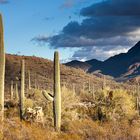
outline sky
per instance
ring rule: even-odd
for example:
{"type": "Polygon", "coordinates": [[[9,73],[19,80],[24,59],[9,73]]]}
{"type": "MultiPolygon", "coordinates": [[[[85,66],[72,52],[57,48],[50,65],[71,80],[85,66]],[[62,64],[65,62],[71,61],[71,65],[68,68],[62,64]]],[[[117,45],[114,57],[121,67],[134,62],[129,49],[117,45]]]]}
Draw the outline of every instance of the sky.
{"type": "Polygon", "coordinates": [[[61,60],[63,62],[74,60],[79,60],[83,61],[91,59],[105,60],[111,56],[128,51],[136,42],[140,41],[140,0],[0,0],[0,12],[3,14],[4,30],[6,52],[12,54],[24,55],[33,56],[33,55],[50,59],[53,59],[53,54],[56,49],[60,52],[61,60]]]}

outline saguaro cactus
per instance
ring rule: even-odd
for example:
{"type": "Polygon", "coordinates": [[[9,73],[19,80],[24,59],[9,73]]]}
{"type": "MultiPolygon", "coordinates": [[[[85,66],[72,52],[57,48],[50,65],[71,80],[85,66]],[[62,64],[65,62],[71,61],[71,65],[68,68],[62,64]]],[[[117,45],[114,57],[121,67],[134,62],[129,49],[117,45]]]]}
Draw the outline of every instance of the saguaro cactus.
{"type": "Polygon", "coordinates": [[[24,60],[22,60],[21,67],[21,89],[20,102],[20,118],[23,119],[23,115],[25,110],[24,106],[25,98],[24,92],[25,90],[25,64],[24,60]]]}
{"type": "Polygon", "coordinates": [[[0,13],[0,118],[3,122],[4,116],[4,87],[5,73],[5,55],[4,42],[3,27],[2,16],[0,13]]]}
{"type": "Polygon", "coordinates": [[[60,69],[59,58],[59,54],[60,53],[56,52],[54,54],[54,124],[57,131],[59,131],[61,126],[61,95],[60,80],[60,69]]]}
{"type": "Polygon", "coordinates": [[[17,101],[19,99],[18,88],[18,83],[16,81],[15,88],[15,94],[17,101]]]}
{"type": "Polygon", "coordinates": [[[13,81],[11,81],[11,100],[13,100],[14,88],[13,81]]]}
{"type": "Polygon", "coordinates": [[[30,74],[30,70],[28,70],[28,85],[29,91],[31,88],[31,81],[30,74]]]}
{"type": "Polygon", "coordinates": [[[52,96],[44,90],[43,89],[42,93],[46,99],[53,102],[53,106],[54,120],[54,124],[56,131],[60,131],[61,125],[61,94],[60,79],[60,69],[59,58],[59,54],[60,53],[56,52],[54,54],[54,96],[52,96]]]}

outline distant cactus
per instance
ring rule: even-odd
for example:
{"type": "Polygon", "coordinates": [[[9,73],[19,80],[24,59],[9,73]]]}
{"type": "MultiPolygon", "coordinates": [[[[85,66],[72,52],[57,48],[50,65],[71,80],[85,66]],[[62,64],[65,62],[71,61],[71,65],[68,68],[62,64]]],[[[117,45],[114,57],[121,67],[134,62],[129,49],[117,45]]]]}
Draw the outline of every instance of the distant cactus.
{"type": "Polygon", "coordinates": [[[18,83],[16,81],[15,88],[15,94],[17,101],[19,98],[18,87],[18,83]]]}
{"type": "Polygon", "coordinates": [[[25,64],[24,60],[22,60],[21,67],[21,89],[20,102],[20,118],[22,119],[24,114],[25,108],[23,107],[25,107],[24,103],[25,101],[25,97],[24,93],[25,89],[24,90],[25,86],[25,64]]]}
{"type": "Polygon", "coordinates": [[[13,88],[14,84],[13,86],[13,81],[11,81],[11,100],[13,100],[14,90],[14,86],[13,88]]]}
{"type": "Polygon", "coordinates": [[[34,82],[34,88],[37,89],[37,79],[36,81],[37,74],[35,72],[35,76],[34,74],[35,77],[34,82]]]}
{"type": "Polygon", "coordinates": [[[0,13],[0,118],[3,122],[4,116],[4,87],[5,73],[5,55],[4,42],[3,27],[2,16],[0,13]]]}
{"type": "Polygon", "coordinates": [[[31,87],[31,81],[30,74],[30,70],[28,70],[28,88],[30,91],[31,87]]]}

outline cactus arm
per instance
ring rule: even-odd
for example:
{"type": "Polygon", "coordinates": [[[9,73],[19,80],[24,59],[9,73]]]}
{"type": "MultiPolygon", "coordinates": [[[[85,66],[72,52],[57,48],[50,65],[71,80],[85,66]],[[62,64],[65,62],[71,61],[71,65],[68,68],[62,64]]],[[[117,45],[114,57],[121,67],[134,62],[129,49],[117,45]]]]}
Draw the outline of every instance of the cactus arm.
{"type": "Polygon", "coordinates": [[[54,105],[53,104],[54,108],[54,124],[56,131],[60,131],[61,127],[61,96],[60,81],[60,69],[59,58],[59,54],[60,53],[56,52],[54,54],[54,103],[53,101],[54,105]]]}
{"type": "Polygon", "coordinates": [[[2,16],[0,13],[0,118],[3,122],[4,116],[4,87],[5,73],[5,55],[4,42],[3,27],[2,16]]]}
{"type": "Polygon", "coordinates": [[[43,89],[42,93],[44,97],[48,100],[52,102],[54,101],[54,98],[50,95],[44,90],[43,89]]]}

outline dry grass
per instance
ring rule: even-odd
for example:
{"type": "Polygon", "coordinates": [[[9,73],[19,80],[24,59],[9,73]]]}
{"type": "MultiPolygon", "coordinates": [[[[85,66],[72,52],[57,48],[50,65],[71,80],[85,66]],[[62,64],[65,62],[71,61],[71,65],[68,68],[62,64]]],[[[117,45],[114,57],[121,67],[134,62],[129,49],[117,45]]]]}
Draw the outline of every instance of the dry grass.
{"type": "Polygon", "coordinates": [[[5,120],[3,133],[4,135],[4,140],[94,140],[92,139],[99,140],[124,140],[128,139],[133,140],[139,140],[140,136],[140,131],[139,120],[136,121],[138,122],[133,122],[131,125],[129,121],[123,120],[119,122],[107,122],[103,123],[96,121],[95,123],[94,121],[85,119],[83,120],[69,122],[66,129],[60,133],[55,132],[51,127],[49,128],[42,128],[42,127],[35,124],[31,125],[24,122],[21,123],[17,118],[16,118],[9,120],[5,120]]]}

